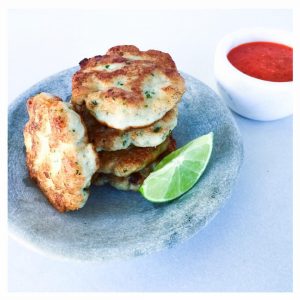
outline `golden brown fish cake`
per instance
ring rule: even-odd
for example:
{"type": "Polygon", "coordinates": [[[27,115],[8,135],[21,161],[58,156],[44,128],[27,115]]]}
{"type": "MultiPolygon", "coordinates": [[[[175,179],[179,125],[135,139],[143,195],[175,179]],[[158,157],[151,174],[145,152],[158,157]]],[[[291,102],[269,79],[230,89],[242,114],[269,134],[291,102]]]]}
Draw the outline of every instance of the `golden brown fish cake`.
{"type": "Polygon", "coordinates": [[[157,164],[167,155],[172,152],[176,150],[176,143],[174,139],[169,144],[168,149],[158,157],[155,161],[151,163],[141,170],[133,173],[128,176],[124,177],[120,177],[112,174],[107,174],[99,173],[95,176],[93,180],[93,184],[101,186],[107,183],[116,188],[117,189],[126,191],[128,190],[137,191],[143,183],[144,181],[154,169],[157,164]]]}
{"type": "Polygon", "coordinates": [[[59,98],[47,93],[41,93],[27,100],[27,106],[29,119],[24,129],[24,140],[26,148],[27,164],[31,178],[34,179],[49,201],[58,211],[62,212],[81,208],[85,203],[89,195],[88,188],[90,186],[91,178],[98,168],[99,164],[97,155],[92,144],[88,143],[87,133],[79,115],[73,110],[70,104],[64,102],[59,98]]]}
{"type": "Polygon", "coordinates": [[[136,46],[118,46],[112,48],[103,56],[96,56],[89,59],[85,59],[80,62],[80,70],[73,75],[72,82],[72,102],[79,111],[84,102],[91,114],[102,124],[115,129],[123,130],[148,126],[160,119],[180,101],[185,89],[184,81],[177,70],[176,66],[169,54],[154,50],[140,51],[136,46]]]}
{"type": "Polygon", "coordinates": [[[100,166],[98,170],[98,173],[112,174],[120,177],[124,177],[128,176],[133,173],[141,170],[151,163],[155,161],[158,157],[174,144],[175,142],[170,135],[164,142],[156,147],[145,147],[143,148],[134,146],[124,150],[112,151],[104,151],[98,152],[99,162],[100,160],[100,166]]]}
{"type": "Polygon", "coordinates": [[[80,113],[87,128],[90,143],[93,143],[97,151],[114,151],[128,148],[131,144],[137,147],[154,147],[164,142],[164,141],[177,124],[177,107],[168,112],[162,119],[147,127],[140,128],[123,131],[107,127],[99,124],[95,118],[85,109],[80,113]]]}

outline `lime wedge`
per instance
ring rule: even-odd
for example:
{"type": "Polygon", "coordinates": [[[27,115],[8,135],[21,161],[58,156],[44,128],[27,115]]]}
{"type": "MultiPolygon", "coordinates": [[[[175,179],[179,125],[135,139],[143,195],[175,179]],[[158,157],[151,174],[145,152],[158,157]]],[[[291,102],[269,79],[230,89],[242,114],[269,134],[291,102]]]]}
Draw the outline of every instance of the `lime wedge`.
{"type": "Polygon", "coordinates": [[[160,203],[169,201],[179,197],[193,187],[203,173],[209,161],[213,146],[213,133],[211,132],[208,134],[197,138],[180,148],[166,156],[155,168],[145,180],[139,190],[146,199],[152,202],[160,203]]]}

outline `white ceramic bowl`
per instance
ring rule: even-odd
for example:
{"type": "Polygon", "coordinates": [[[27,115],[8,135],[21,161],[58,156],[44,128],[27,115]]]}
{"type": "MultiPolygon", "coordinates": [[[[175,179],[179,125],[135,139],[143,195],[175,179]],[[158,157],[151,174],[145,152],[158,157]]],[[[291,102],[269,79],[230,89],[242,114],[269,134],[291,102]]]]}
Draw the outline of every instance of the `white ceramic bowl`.
{"type": "Polygon", "coordinates": [[[243,29],[226,35],[219,43],[216,49],[215,56],[214,71],[219,91],[231,109],[241,115],[255,120],[266,121],[279,119],[292,114],[292,90],[293,82],[272,82],[254,78],[243,73],[234,67],[229,61],[227,57],[228,52],[233,48],[241,44],[249,42],[262,41],[274,42],[283,44],[292,47],[292,34],[288,32],[263,28],[252,28],[250,29],[243,29]]]}

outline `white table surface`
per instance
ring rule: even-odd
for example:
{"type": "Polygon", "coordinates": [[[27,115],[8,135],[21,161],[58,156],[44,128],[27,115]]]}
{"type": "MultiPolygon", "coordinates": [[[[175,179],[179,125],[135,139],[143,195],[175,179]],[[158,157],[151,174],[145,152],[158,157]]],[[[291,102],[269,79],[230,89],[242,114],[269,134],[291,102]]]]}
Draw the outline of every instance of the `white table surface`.
{"type": "MultiPolygon", "coordinates": [[[[245,156],[242,168],[232,196],[216,218],[203,230],[187,241],[172,248],[147,256],[124,261],[101,263],[77,263],[56,260],[34,252],[13,239],[9,239],[8,275],[9,291],[207,291],[292,291],[292,117],[272,122],[258,122],[249,120],[233,114],[243,136],[245,156]]],[[[169,52],[173,57],[179,69],[196,77],[217,91],[213,73],[214,49],[219,39],[228,32],[244,27],[261,26],[292,30],[292,12],[287,10],[218,10],[153,12],[111,11],[94,12],[90,11],[9,11],[9,102],[37,81],[76,64],[83,58],[104,53],[109,47],[119,44],[134,44],[145,50],[151,48],[169,52]]]]}

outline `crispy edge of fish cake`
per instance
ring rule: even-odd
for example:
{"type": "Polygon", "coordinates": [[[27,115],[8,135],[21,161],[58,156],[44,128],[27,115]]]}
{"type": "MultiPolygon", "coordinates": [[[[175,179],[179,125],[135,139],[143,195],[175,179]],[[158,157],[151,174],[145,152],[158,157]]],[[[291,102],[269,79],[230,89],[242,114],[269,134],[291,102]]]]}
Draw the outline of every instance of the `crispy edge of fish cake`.
{"type": "Polygon", "coordinates": [[[97,173],[113,174],[120,177],[125,177],[135,172],[137,172],[154,161],[171,146],[169,145],[175,142],[170,135],[164,142],[156,147],[145,147],[143,148],[134,146],[124,150],[112,151],[104,151],[98,152],[99,162],[100,160],[100,166],[97,173]]]}
{"type": "Polygon", "coordinates": [[[141,170],[133,173],[126,177],[119,177],[115,175],[111,174],[107,174],[99,173],[95,176],[93,180],[93,184],[100,186],[107,184],[109,184],[115,188],[121,190],[126,191],[130,190],[137,191],[143,183],[144,181],[154,169],[157,164],[167,155],[172,152],[176,150],[176,142],[173,138],[169,145],[168,144],[168,149],[158,157],[155,161],[151,163],[141,170]]]}
{"type": "Polygon", "coordinates": [[[164,142],[170,133],[177,125],[177,120],[178,108],[176,107],[168,112],[162,119],[147,127],[122,131],[104,126],[98,123],[96,119],[89,113],[87,109],[83,109],[80,113],[87,128],[89,139],[95,146],[97,151],[115,151],[125,149],[132,145],[138,147],[155,147],[164,142]]]}

